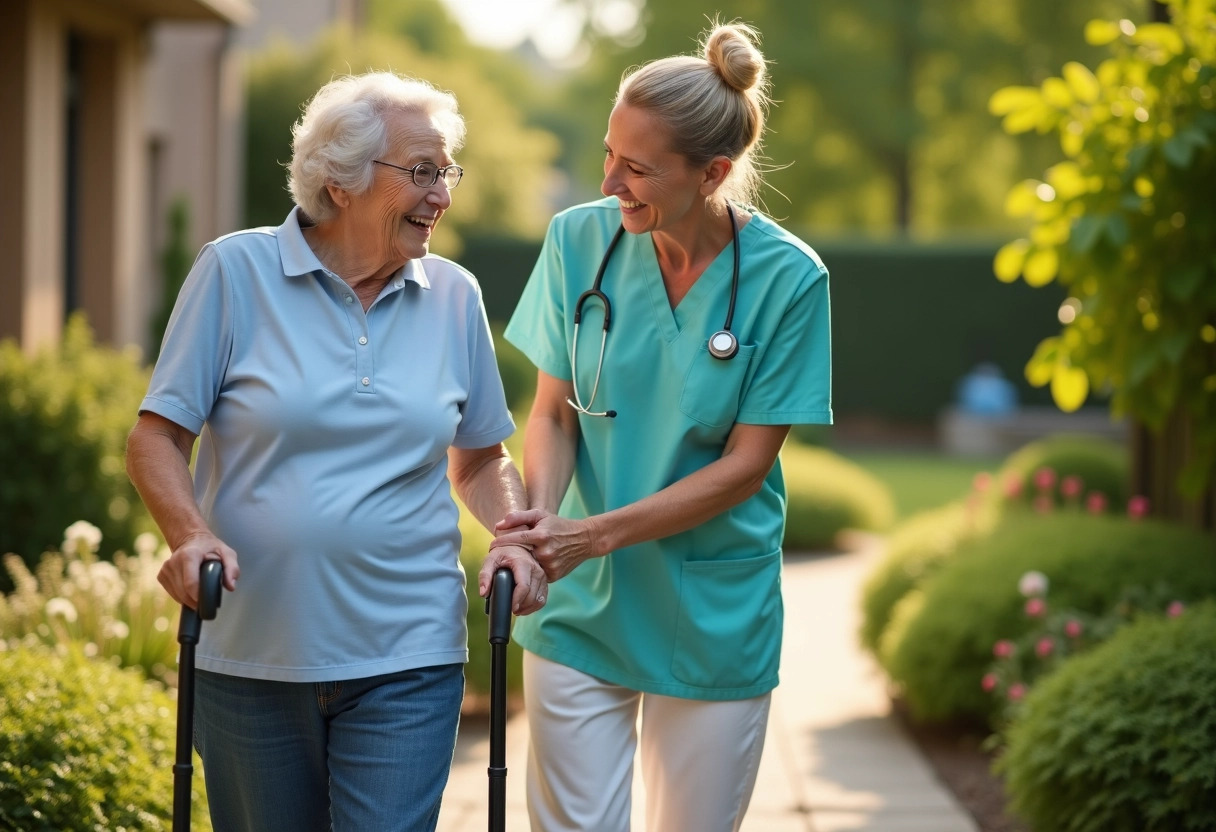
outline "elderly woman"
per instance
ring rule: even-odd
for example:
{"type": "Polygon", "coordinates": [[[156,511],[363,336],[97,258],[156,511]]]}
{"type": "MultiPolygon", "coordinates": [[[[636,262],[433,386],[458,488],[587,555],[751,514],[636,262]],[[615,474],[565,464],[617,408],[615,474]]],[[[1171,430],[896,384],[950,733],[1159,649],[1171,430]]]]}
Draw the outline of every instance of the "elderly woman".
{"type": "MultiPolygon", "coordinates": [[[[457,495],[487,525],[526,504],[520,477],[501,441],[513,432],[477,282],[458,265],[427,252],[432,234],[464,172],[453,160],[465,129],[454,98],[421,81],[374,73],[332,81],[318,92],[295,127],[289,185],[296,205],[281,226],[232,233],[204,246],[182,290],[128,446],[128,471],[172,550],[159,581],[180,604],[196,606],[199,565],[208,558],[222,561],[229,598],[197,647],[196,746],[203,760],[213,824],[216,831],[434,830],[454,747],[467,651],[465,580],[458,559],[457,495]],[[202,435],[193,480],[188,465],[198,436],[202,435]]],[[[525,615],[544,604],[546,578],[525,548],[497,548],[482,568],[482,591],[498,565],[511,567],[517,583],[513,610],[525,615]]]]}

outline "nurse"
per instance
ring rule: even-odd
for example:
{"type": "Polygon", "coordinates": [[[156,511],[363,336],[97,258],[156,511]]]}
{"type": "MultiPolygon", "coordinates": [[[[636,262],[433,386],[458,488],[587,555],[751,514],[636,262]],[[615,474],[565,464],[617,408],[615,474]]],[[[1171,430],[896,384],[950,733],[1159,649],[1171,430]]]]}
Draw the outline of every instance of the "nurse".
{"type": "Polygon", "coordinates": [[[567,209],[552,220],[537,264],[505,333],[538,367],[538,390],[525,435],[524,472],[530,508],[504,517],[494,546],[529,545],[552,583],[546,608],[516,623],[515,636],[525,650],[525,699],[531,735],[527,791],[532,830],[627,830],[634,760],[639,741],[649,830],[738,830],[754,787],[773,688],[777,685],[782,626],[781,567],[785,494],[778,454],[792,423],[831,423],[828,275],[814,250],[752,207],[760,181],[755,159],[767,109],[765,62],[751,27],[718,25],[703,36],[702,55],[655,60],[623,78],[607,124],[602,200],[567,209]]]}

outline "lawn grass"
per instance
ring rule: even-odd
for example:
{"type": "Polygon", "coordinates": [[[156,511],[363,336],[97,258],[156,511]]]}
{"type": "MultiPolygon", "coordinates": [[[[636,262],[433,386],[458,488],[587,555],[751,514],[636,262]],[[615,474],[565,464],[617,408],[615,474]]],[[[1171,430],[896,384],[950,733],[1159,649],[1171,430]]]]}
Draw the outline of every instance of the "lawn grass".
{"type": "Polygon", "coordinates": [[[894,450],[859,448],[836,448],[839,453],[868,471],[887,485],[893,495],[898,520],[924,510],[935,508],[964,496],[970,491],[975,474],[982,471],[995,472],[1003,462],[1003,458],[958,457],[931,450],[894,450]]]}

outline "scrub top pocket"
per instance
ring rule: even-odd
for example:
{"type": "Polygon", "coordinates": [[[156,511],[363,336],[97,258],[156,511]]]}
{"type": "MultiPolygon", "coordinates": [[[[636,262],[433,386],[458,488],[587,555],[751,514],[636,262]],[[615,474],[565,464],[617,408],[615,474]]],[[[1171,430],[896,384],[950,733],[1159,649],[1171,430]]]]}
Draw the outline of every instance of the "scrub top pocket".
{"type": "Polygon", "coordinates": [[[688,561],[682,564],[678,618],[671,669],[673,677],[688,684],[709,688],[747,688],[775,678],[778,670],[782,631],[782,604],[780,578],[782,552],[778,551],[763,556],[736,560],[688,561]]]}
{"type": "Polygon", "coordinates": [[[706,341],[695,353],[686,372],[679,405],[681,412],[697,422],[712,427],[722,427],[732,424],[739,410],[742,386],[753,354],[756,349],[755,345],[740,345],[738,352],[733,358],[724,360],[713,357],[708,351],[706,341]]]}

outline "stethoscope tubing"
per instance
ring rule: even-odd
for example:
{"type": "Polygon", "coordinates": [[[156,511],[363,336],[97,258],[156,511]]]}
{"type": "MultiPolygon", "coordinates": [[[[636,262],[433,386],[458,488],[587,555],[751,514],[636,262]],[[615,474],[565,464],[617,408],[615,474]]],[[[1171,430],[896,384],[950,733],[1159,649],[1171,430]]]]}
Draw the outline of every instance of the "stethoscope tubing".
{"type": "MultiPolygon", "coordinates": [[[[567,402],[579,412],[591,416],[616,417],[616,411],[608,410],[597,412],[591,411],[600,382],[607,335],[611,325],[612,313],[611,301],[602,289],[602,282],[611,256],[625,231],[622,223],[616,231],[607,248],[599,266],[591,288],[581,293],[575,304],[573,318],[573,342],[571,358],[573,398],[567,398],[567,402]],[[589,400],[584,404],[578,391],[577,374],[577,362],[578,338],[582,312],[585,302],[592,298],[597,299],[603,307],[603,318],[600,347],[595,379],[589,400]]],[[[730,360],[738,351],[738,340],[731,330],[738,292],[740,269],[739,234],[733,207],[727,201],[726,206],[731,225],[733,262],[731,288],[727,313],[722,329],[710,336],[707,349],[713,357],[720,360],[730,360]]]]}

